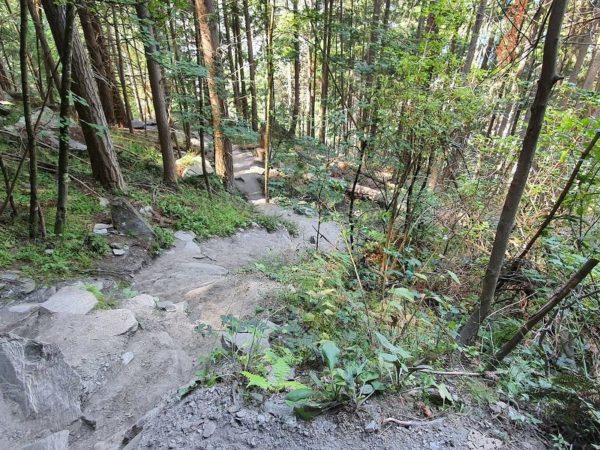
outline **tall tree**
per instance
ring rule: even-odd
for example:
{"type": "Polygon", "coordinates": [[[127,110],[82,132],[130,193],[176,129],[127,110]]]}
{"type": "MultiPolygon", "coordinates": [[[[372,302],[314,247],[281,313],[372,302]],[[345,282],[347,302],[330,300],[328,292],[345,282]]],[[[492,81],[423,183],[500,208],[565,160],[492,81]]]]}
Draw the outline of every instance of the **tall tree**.
{"type": "Polygon", "coordinates": [[[256,64],[254,58],[252,28],[252,21],[250,13],[249,0],[243,0],[243,5],[245,25],[245,30],[247,49],[250,82],[251,104],[251,121],[253,130],[258,132],[258,115],[257,100],[256,79],[255,81],[256,64]]]}
{"type": "Polygon", "coordinates": [[[62,63],[62,71],[60,97],[60,118],[59,141],[59,156],[57,176],[57,183],[58,191],[55,223],[53,232],[57,235],[63,234],[66,221],[66,217],[69,175],[68,173],[69,141],[69,112],[70,106],[69,102],[71,85],[71,75],[72,53],[73,36],[75,13],[75,7],[72,3],[68,3],[66,7],[65,40],[61,57],[62,63]]]}
{"type": "Polygon", "coordinates": [[[106,42],[99,19],[93,9],[91,4],[86,0],[82,0],[79,4],[78,11],[85,40],[95,74],[101,101],[107,121],[111,125],[118,124],[125,127],[129,126],[125,107],[119,93],[113,68],[110,59],[106,42]]]}
{"type": "Polygon", "coordinates": [[[470,72],[479,40],[481,30],[485,14],[487,0],[480,0],[477,8],[476,13],[475,22],[471,31],[471,36],[464,64],[462,70],[463,74],[467,74],[470,72]]]}
{"type": "Polygon", "coordinates": [[[171,143],[170,131],[162,72],[160,65],[157,59],[160,55],[155,32],[154,27],[154,21],[148,9],[147,3],[144,1],[136,3],[135,7],[140,23],[143,39],[149,80],[152,92],[152,98],[158,131],[160,148],[162,156],[163,168],[163,181],[167,184],[177,184],[176,165],[171,143]]]}
{"type": "MultiPolygon", "coordinates": [[[[112,140],[99,96],[96,84],[80,38],[76,30],[73,35],[72,64],[73,78],[72,91],[86,102],[76,101],[76,107],[91,163],[93,175],[106,188],[110,190],[122,190],[125,185],[116,156],[112,140]]],[[[42,4],[53,35],[56,47],[60,53],[64,53],[63,47],[65,40],[66,19],[65,6],[58,5],[52,0],[42,0],[42,4]]]]}
{"type": "Polygon", "coordinates": [[[546,110],[551,91],[554,85],[560,78],[556,72],[560,33],[567,4],[567,0],[554,0],[551,9],[544,47],[542,68],[535,98],[531,107],[531,115],[511,184],[505,200],[498,224],[495,239],[484,278],[478,305],[462,328],[459,340],[464,345],[472,343],[478,333],[481,324],[489,314],[508,245],[509,238],[514,224],[520,201],[524,191],[535,154],[540,133],[544,120],[546,110]]]}
{"type": "Polygon", "coordinates": [[[218,33],[214,24],[210,22],[214,14],[214,8],[212,0],[195,0],[203,54],[208,73],[207,80],[213,127],[215,158],[215,172],[224,179],[225,185],[229,188],[233,188],[233,167],[231,142],[223,130],[223,121],[226,117],[227,112],[222,81],[221,57],[218,52],[219,44],[218,33]]]}

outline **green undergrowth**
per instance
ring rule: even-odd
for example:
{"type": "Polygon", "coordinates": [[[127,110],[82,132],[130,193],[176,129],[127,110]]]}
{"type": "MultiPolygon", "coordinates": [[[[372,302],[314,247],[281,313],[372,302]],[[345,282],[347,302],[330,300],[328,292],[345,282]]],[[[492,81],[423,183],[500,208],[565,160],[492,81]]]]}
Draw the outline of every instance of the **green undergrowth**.
{"type": "MultiPolygon", "coordinates": [[[[76,277],[92,271],[98,260],[111,252],[107,238],[92,233],[94,223],[110,221],[110,210],[99,201],[110,198],[109,194],[93,180],[86,154],[72,154],[70,161],[70,173],[73,178],[69,185],[67,221],[64,235],[60,238],[53,235],[57,190],[53,168],[57,163],[57,153],[39,150],[40,171],[38,175],[39,197],[48,232],[46,239],[31,241],[28,237],[28,179],[26,169],[21,174],[13,194],[19,215],[11,219],[7,209],[0,222],[0,270],[14,269],[42,282],[51,282],[76,277]]],[[[161,182],[161,159],[151,136],[146,137],[140,133],[133,136],[118,131],[112,133],[127,188],[123,194],[137,207],[150,206],[154,209],[153,225],[158,237],[152,249],[155,253],[174,244],[172,229],[193,231],[199,238],[229,235],[256,222],[270,231],[285,227],[292,233],[296,232],[295,224],[261,214],[239,196],[226,192],[217,177],[210,177],[211,194],[207,193],[202,179],[181,180],[177,189],[166,188],[161,182]]],[[[13,147],[0,142],[0,153],[10,155],[18,153],[13,147]]],[[[17,165],[6,158],[9,173],[13,176],[17,165]]]]}
{"type": "MultiPolygon", "coordinates": [[[[384,301],[361,289],[360,277],[356,273],[350,255],[343,253],[323,254],[309,253],[298,265],[284,266],[275,261],[265,261],[257,264],[256,269],[284,286],[275,301],[264,314],[279,325],[271,335],[271,347],[265,353],[257,349],[235,355],[248,388],[271,392],[286,391],[288,403],[294,406],[297,416],[307,419],[335,407],[350,406],[355,409],[374,394],[392,391],[396,392],[408,388],[422,390],[424,401],[444,409],[450,407],[460,408],[461,402],[444,381],[426,372],[432,368],[434,354],[438,357],[447,347],[439,343],[448,340],[448,332],[443,336],[439,335],[433,318],[419,317],[410,329],[399,320],[399,315],[409,316],[418,297],[415,291],[400,288],[384,301]]],[[[257,319],[239,323],[228,319],[223,323],[230,332],[242,330],[253,332],[258,340],[263,332],[257,319]]],[[[200,381],[216,379],[205,366],[202,370],[200,381]]]]}

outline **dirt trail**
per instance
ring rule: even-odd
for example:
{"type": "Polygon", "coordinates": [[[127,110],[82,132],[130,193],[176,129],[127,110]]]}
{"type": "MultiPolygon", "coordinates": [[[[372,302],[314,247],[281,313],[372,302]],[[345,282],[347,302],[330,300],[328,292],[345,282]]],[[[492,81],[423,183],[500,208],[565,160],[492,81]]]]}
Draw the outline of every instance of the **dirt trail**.
{"type": "MultiPolygon", "coordinates": [[[[71,448],[104,448],[98,442],[105,442],[108,449],[116,443],[113,438],[122,434],[141,416],[153,408],[163,396],[170,396],[180,387],[190,382],[194,376],[197,359],[220,344],[218,337],[205,337],[193,330],[198,324],[206,324],[218,330],[221,324],[221,316],[230,314],[239,317],[252,314],[256,306],[278,287],[275,283],[258,274],[239,270],[267,258],[292,259],[303,249],[313,247],[317,220],[297,215],[274,205],[265,204],[260,182],[260,168],[250,153],[234,148],[236,183],[241,192],[265,214],[285,217],[298,223],[299,235],[292,238],[285,229],[270,233],[256,225],[227,238],[214,238],[199,243],[191,232],[177,232],[175,245],[137,273],[133,278],[132,287],[139,295],[124,301],[117,308],[133,312],[139,325],[135,331],[111,337],[99,326],[97,330],[83,329],[86,323],[83,319],[65,319],[62,314],[46,315],[35,309],[24,318],[17,314],[0,311],[0,325],[10,329],[12,322],[25,321],[20,327],[30,337],[57,344],[64,355],[66,361],[81,376],[85,390],[82,411],[85,417],[95,423],[95,429],[75,424],[71,428],[71,448]]],[[[0,448],[16,446],[45,434],[41,430],[6,421],[0,427],[0,448]]],[[[337,241],[339,232],[335,223],[322,225],[322,249],[337,241]]],[[[0,407],[0,414],[9,409],[0,407]]]]}

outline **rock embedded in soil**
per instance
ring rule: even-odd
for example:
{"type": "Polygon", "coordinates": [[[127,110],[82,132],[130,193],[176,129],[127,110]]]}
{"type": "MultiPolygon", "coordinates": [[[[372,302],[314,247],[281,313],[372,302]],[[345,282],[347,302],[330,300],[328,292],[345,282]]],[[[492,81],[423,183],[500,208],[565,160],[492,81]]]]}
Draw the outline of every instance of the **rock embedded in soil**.
{"type": "Polygon", "coordinates": [[[150,242],[154,240],[156,236],[152,228],[145,220],[139,212],[133,207],[129,201],[124,198],[115,198],[111,203],[111,212],[113,224],[116,229],[125,234],[150,242]]]}
{"type": "Polygon", "coordinates": [[[90,312],[96,305],[98,301],[95,295],[88,291],[75,286],[67,286],[62,288],[46,301],[39,305],[52,312],[84,315],[90,312]]]}
{"type": "Polygon", "coordinates": [[[63,430],[49,435],[30,444],[23,446],[20,450],[68,450],[69,446],[68,439],[69,441],[69,434],[70,434],[68,430],[63,430]]]}
{"type": "Polygon", "coordinates": [[[204,438],[208,438],[214,434],[216,430],[217,427],[215,422],[213,421],[207,421],[204,425],[202,434],[204,438]]]}
{"type": "Polygon", "coordinates": [[[0,273],[0,298],[5,299],[18,299],[32,293],[36,288],[35,282],[30,278],[23,276],[19,271],[8,271],[0,273]]]}
{"type": "Polygon", "coordinates": [[[263,353],[271,347],[267,338],[259,332],[254,333],[246,332],[239,332],[237,333],[222,333],[221,340],[222,345],[225,350],[236,351],[246,354],[263,353]]]}
{"type": "Polygon", "coordinates": [[[64,360],[62,353],[56,345],[44,343],[21,337],[11,333],[0,335],[0,383],[2,395],[17,404],[24,418],[40,420],[49,428],[59,429],[72,423],[82,415],[79,395],[83,389],[80,378],[64,360]]]}

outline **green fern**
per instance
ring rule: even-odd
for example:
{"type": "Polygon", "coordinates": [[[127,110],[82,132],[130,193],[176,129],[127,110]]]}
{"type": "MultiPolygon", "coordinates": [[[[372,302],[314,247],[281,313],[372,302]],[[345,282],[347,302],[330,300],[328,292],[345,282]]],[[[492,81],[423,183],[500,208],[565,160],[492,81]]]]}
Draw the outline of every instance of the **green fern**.
{"type": "Polygon", "coordinates": [[[255,386],[259,388],[264,390],[268,390],[271,386],[270,382],[265,378],[260,375],[254,374],[247,371],[240,372],[248,379],[247,387],[255,386]]]}

